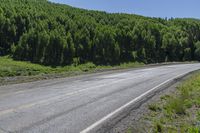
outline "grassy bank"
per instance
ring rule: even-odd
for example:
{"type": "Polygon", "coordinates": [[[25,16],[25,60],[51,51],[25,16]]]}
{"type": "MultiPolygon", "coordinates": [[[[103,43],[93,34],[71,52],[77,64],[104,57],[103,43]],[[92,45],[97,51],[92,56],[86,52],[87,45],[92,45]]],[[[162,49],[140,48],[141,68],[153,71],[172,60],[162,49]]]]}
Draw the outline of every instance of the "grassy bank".
{"type": "Polygon", "coordinates": [[[12,59],[6,56],[7,57],[0,57],[0,77],[4,77],[23,76],[35,76],[39,75],[58,74],[58,75],[61,74],[66,76],[69,75],[75,75],[88,72],[93,72],[103,70],[126,68],[130,68],[137,67],[145,65],[144,64],[136,62],[134,63],[129,63],[121,64],[117,66],[96,66],[96,65],[92,63],[88,63],[76,66],[74,65],[61,67],[57,67],[53,68],[53,67],[46,66],[35,64],[29,62],[15,61],[12,59]]]}
{"type": "MultiPolygon", "coordinates": [[[[200,73],[197,73],[182,84],[181,85],[177,87],[176,93],[168,95],[162,96],[158,102],[149,105],[149,107],[150,113],[145,116],[141,121],[141,126],[138,130],[138,132],[146,132],[146,131],[150,132],[173,133],[199,133],[200,131],[200,73]]],[[[134,131],[130,128],[128,132],[132,132],[134,131]]]]}

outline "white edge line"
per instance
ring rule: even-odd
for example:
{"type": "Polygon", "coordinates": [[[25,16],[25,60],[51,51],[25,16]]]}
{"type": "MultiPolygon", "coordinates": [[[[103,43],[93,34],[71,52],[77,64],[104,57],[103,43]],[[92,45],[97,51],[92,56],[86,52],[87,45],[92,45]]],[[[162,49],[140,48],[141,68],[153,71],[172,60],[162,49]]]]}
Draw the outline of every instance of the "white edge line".
{"type": "Polygon", "coordinates": [[[169,79],[164,82],[163,82],[155,87],[151,89],[139,96],[127,103],[114,111],[104,117],[91,125],[85,129],[80,132],[81,133],[87,133],[91,131],[104,122],[116,114],[120,112],[131,105],[145,96],[151,92],[155,90],[165,84],[169,82],[174,80],[175,79],[183,76],[191,72],[186,72],[188,73],[181,74],[172,78],[169,79]]]}

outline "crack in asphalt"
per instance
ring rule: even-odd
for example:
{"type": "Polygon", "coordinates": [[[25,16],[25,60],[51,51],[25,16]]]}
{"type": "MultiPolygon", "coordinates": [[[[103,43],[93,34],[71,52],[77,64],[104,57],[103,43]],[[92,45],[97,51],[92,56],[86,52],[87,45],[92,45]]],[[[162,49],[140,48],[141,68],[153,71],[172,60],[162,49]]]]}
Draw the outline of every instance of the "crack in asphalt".
{"type": "Polygon", "coordinates": [[[8,131],[7,131],[4,129],[0,127],[0,133],[12,133],[8,131]]]}

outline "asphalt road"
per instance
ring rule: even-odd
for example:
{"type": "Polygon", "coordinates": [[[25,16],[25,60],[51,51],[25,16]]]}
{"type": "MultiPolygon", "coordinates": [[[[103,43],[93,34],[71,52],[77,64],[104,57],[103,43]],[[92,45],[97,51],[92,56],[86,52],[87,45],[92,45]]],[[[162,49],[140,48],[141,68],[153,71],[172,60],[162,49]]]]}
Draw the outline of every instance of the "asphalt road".
{"type": "Polygon", "coordinates": [[[74,133],[91,131],[91,130],[116,113],[127,105],[134,102],[138,98],[140,98],[152,90],[152,89],[162,85],[175,78],[179,76],[195,70],[200,69],[200,64],[184,64],[182,65],[175,65],[146,68],[134,70],[120,71],[109,73],[87,75],[73,78],[67,78],[34,82],[14,85],[2,86],[0,88],[0,132],[39,133],[74,133]]]}

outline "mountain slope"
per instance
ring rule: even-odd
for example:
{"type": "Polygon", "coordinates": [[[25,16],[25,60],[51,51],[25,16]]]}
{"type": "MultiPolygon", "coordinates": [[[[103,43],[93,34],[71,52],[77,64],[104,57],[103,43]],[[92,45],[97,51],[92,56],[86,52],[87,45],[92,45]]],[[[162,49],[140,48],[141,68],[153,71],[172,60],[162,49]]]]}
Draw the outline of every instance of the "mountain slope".
{"type": "Polygon", "coordinates": [[[125,14],[111,14],[103,12],[86,10],[75,8],[65,5],[52,3],[45,0],[0,0],[1,3],[0,8],[0,56],[11,54],[13,58],[17,60],[23,60],[46,65],[54,65],[52,66],[75,64],[80,64],[88,62],[92,62],[96,64],[117,64],[123,62],[139,61],[146,63],[151,63],[169,61],[173,61],[200,60],[200,21],[196,19],[174,19],[166,20],[159,18],[152,18],[135,15],[125,14]]]}

